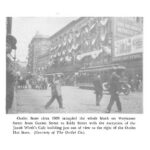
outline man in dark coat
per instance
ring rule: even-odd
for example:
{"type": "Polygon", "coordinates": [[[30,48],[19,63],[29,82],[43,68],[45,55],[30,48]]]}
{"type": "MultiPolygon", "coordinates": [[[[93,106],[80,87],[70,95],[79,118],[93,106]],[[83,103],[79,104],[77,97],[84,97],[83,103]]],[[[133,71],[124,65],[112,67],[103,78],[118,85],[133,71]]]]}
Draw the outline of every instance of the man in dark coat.
{"type": "Polygon", "coordinates": [[[6,40],[6,112],[7,114],[9,110],[12,106],[14,95],[14,94],[15,78],[13,62],[10,57],[12,50],[12,49],[16,49],[16,45],[17,41],[12,35],[7,35],[6,40]]]}
{"type": "Polygon", "coordinates": [[[60,82],[58,77],[55,77],[55,79],[51,81],[51,99],[46,103],[45,108],[46,109],[53,103],[56,98],[59,105],[59,108],[63,108],[63,102],[61,92],[61,87],[60,82]]]}
{"type": "Polygon", "coordinates": [[[119,96],[120,84],[119,79],[120,81],[120,76],[115,72],[113,72],[109,83],[110,88],[109,86],[109,91],[111,96],[110,97],[110,101],[107,107],[107,109],[106,113],[110,113],[112,107],[114,103],[115,102],[116,102],[118,110],[118,112],[121,112],[122,110],[121,104],[119,96]]]}
{"type": "Polygon", "coordinates": [[[101,76],[99,75],[94,79],[93,83],[96,96],[96,106],[99,106],[100,104],[100,102],[103,96],[103,90],[101,76]]]}

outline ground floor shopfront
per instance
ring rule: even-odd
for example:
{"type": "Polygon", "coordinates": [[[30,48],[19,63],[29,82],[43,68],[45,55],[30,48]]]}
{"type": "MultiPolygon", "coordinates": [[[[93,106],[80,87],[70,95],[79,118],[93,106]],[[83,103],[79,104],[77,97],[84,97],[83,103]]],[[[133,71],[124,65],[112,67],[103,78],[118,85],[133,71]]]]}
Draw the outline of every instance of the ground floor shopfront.
{"type": "Polygon", "coordinates": [[[136,54],[132,55],[130,55],[118,58],[113,58],[112,61],[113,63],[117,63],[118,64],[126,67],[126,69],[125,73],[128,77],[129,78],[135,78],[136,76],[137,75],[141,77],[142,79],[143,75],[143,57],[142,53],[138,54],[134,55],[136,54]]]}
{"type": "Polygon", "coordinates": [[[126,67],[126,76],[127,74],[129,78],[133,78],[137,75],[139,75],[141,78],[143,75],[143,61],[140,59],[136,60],[124,61],[126,62],[122,61],[124,62],[119,62],[119,64],[126,67]]]}
{"type": "Polygon", "coordinates": [[[142,53],[138,53],[140,54],[129,55],[125,57],[115,59],[111,59],[114,60],[112,61],[118,64],[126,67],[125,74],[128,80],[128,81],[133,87],[134,88],[133,91],[136,89],[138,90],[140,85],[140,90],[142,89],[143,81],[142,83],[143,79],[143,57],[142,53]]]}

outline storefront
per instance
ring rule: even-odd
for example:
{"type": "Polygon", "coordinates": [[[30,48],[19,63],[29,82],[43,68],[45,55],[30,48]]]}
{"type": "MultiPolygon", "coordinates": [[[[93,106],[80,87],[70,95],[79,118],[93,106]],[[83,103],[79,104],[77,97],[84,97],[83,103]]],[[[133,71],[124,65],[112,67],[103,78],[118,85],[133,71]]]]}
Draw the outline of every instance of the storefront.
{"type": "Polygon", "coordinates": [[[138,35],[133,37],[127,38],[120,40],[114,42],[114,50],[112,55],[112,59],[113,63],[116,63],[122,65],[126,67],[126,73],[129,78],[134,78],[136,75],[137,74],[141,76],[142,78],[143,70],[143,37],[142,35],[138,35]]]}
{"type": "Polygon", "coordinates": [[[130,78],[132,78],[136,76],[136,74],[140,75],[142,78],[143,70],[143,61],[142,56],[143,58],[142,54],[137,54],[139,55],[129,55],[131,56],[127,58],[129,59],[125,60],[124,58],[121,58],[117,60],[113,61],[113,62],[121,65],[126,67],[126,75],[130,78]]]}

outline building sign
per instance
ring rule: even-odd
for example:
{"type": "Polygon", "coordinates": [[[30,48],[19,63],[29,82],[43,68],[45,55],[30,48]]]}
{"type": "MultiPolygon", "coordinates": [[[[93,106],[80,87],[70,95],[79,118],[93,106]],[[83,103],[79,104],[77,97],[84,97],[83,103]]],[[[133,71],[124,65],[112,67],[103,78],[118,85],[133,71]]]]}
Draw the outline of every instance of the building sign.
{"type": "Polygon", "coordinates": [[[142,35],[138,35],[133,37],[122,39],[123,40],[118,40],[114,42],[114,49],[113,56],[116,57],[124,56],[133,54],[142,53],[143,49],[143,37],[142,35]]]}
{"type": "Polygon", "coordinates": [[[140,20],[142,21],[138,21],[135,19],[140,17],[116,17],[114,20],[114,32],[115,40],[119,40],[124,38],[131,37],[137,35],[142,34],[143,30],[143,24],[142,22],[143,18],[141,16],[140,20]]]}

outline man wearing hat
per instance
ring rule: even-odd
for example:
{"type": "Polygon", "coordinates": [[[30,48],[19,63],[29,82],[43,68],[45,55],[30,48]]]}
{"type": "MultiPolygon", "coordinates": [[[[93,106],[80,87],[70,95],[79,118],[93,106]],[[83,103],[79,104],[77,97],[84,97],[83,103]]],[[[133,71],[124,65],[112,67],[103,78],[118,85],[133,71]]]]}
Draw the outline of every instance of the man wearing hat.
{"type": "Polygon", "coordinates": [[[115,70],[112,74],[109,84],[110,88],[109,86],[109,90],[111,97],[110,95],[110,100],[108,105],[107,108],[106,113],[110,113],[112,107],[114,103],[115,102],[116,102],[118,110],[118,112],[121,112],[122,110],[121,104],[119,96],[120,84],[120,77],[115,70]]]}
{"type": "Polygon", "coordinates": [[[61,91],[60,76],[56,75],[55,76],[51,83],[51,99],[46,103],[45,108],[46,109],[53,103],[56,98],[59,105],[59,108],[63,108],[63,103],[61,91]]]}
{"type": "Polygon", "coordinates": [[[96,106],[99,106],[102,98],[103,97],[103,93],[102,80],[100,75],[96,75],[98,76],[95,78],[93,82],[95,94],[96,94],[96,106]]]}
{"type": "Polygon", "coordinates": [[[13,49],[16,50],[16,45],[17,41],[15,37],[11,35],[7,35],[6,38],[6,112],[7,114],[9,110],[12,106],[14,96],[14,92],[15,78],[14,71],[13,60],[11,58],[11,53],[13,49]]]}
{"type": "Polygon", "coordinates": [[[9,54],[11,53],[13,49],[16,50],[16,45],[17,41],[15,37],[11,35],[7,35],[6,40],[6,53],[9,54]]]}

